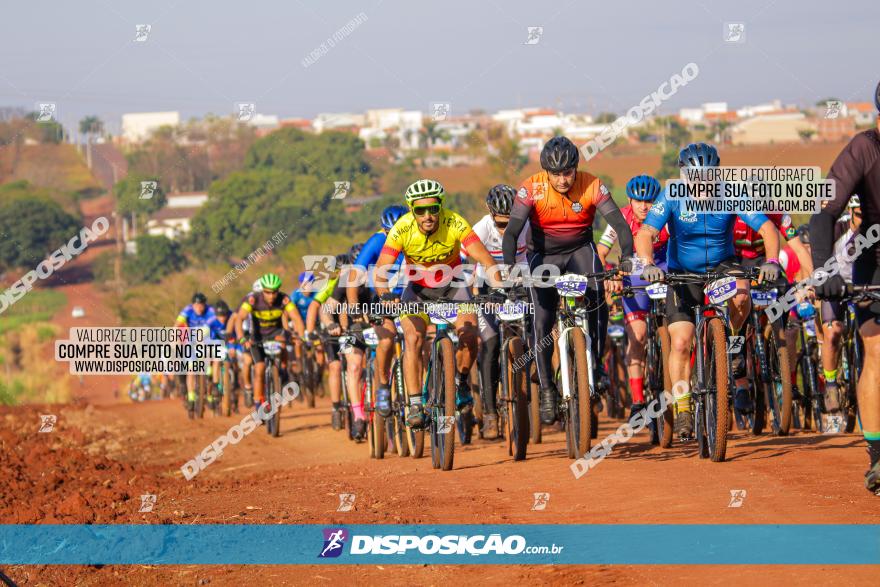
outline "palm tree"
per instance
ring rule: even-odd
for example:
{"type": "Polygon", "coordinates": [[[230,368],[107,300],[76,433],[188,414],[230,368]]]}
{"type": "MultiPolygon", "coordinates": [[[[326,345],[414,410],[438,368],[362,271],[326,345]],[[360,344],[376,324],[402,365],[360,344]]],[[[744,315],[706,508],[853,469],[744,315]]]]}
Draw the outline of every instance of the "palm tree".
{"type": "Polygon", "coordinates": [[[92,159],[91,146],[95,136],[103,133],[104,125],[102,121],[95,115],[85,116],[80,122],[79,125],[80,132],[86,136],[86,151],[87,165],[91,170],[92,164],[92,159]]]}

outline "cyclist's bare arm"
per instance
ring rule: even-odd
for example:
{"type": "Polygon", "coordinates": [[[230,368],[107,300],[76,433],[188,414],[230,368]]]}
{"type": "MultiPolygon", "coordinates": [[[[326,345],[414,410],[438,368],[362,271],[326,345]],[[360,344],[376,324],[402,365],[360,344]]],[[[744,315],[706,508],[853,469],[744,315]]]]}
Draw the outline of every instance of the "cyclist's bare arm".
{"type": "Polygon", "coordinates": [[[606,262],[606,258],[611,249],[603,244],[597,244],[597,253],[599,257],[601,263],[604,268],[606,262]]]}
{"type": "Polygon", "coordinates": [[[314,332],[321,312],[321,303],[314,300],[310,304],[307,312],[306,325],[306,331],[310,332],[314,332]]]}
{"type": "Polygon", "coordinates": [[[763,223],[759,229],[759,232],[763,239],[766,253],[766,258],[771,259],[778,259],[779,253],[779,232],[773,223],[769,219],[763,223]]]}
{"type": "MultiPolygon", "coordinates": [[[[633,254],[634,243],[631,231],[622,213],[614,200],[610,197],[599,203],[596,209],[607,222],[615,231],[617,235],[617,242],[621,252],[621,260],[631,258],[633,254]]],[[[653,251],[647,257],[649,260],[653,258],[653,251]]]]}
{"type": "Polygon", "coordinates": [[[242,306],[237,313],[237,320],[235,320],[235,327],[236,337],[240,342],[244,337],[243,326],[243,322],[247,317],[250,311],[242,306]]]}
{"type": "Polygon", "coordinates": [[[800,263],[801,267],[805,269],[808,275],[813,274],[813,266],[811,254],[806,249],[798,236],[786,242],[794,251],[800,263]]]}
{"type": "Polygon", "coordinates": [[[353,266],[340,276],[339,284],[345,283],[349,284],[346,288],[346,299],[349,306],[356,306],[358,302],[358,293],[359,285],[351,285],[358,283],[358,281],[355,266],[353,266]]]}
{"type": "Polygon", "coordinates": [[[653,239],[660,233],[657,229],[644,223],[640,228],[634,239],[634,243],[635,253],[644,264],[653,264],[653,239]]]}
{"type": "Polygon", "coordinates": [[[293,323],[293,327],[295,331],[300,337],[304,337],[305,327],[305,323],[302,318],[298,310],[288,310],[287,314],[288,316],[288,324],[293,323]]]}

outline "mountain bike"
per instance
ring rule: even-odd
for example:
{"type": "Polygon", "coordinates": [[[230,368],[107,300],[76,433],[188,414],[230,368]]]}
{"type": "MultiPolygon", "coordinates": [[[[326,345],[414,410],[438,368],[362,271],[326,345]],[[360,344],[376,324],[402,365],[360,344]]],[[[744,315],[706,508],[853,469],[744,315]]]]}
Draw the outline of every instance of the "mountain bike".
{"type": "Polygon", "coordinates": [[[281,376],[282,370],[281,357],[284,346],[284,342],[273,340],[261,342],[262,346],[266,362],[266,367],[264,377],[264,396],[272,408],[272,414],[266,421],[266,430],[272,436],[277,438],[280,434],[281,401],[275,401],[274,394],[281,394],[281,376]]]}
{"type": "MultiPolygon", "coordinates": [[[[509,456],[513,456],[516,461],[525,460],[530,436],[530,421],[529,402],[539,403],[537,397],[530,398],[530,370],[532,362],[531,354],[525,354],[527,332],[531,331],[531,322],[527,311],[527,294],[523,288],[517,287],[509,291],[509,300],[502,305],[498,305],[496,314],[499,321],[500,353],[500,393],[497,404],[500,428],[503,432],[509,456]]],[[[479,296],[475,299],[478,303],[489,301],[487,297],[479,296]]]]}
{"type": "Polygon", "coordinates": [[[752,414],[737,414],[755,435],[761,434],[766,424],[766,417],[768,410],[771,417],[771,429],[775,435],[787,435],[791,429],[793,395],[790,373],[789,359],[782,322],[773,323],[766,319],[766,313],[762,310],[775,302],[780,291],[776,284],[753,284],[750,290],[752,309],[747,319],[744,333],[745,355],[751,384],[749,392],[755,408],[752,414]]]}
{"type": "Polygon", "coordinates": [[[841,370],[844,379],[841,397],[841,412],[846,418],[845,429],[846,433],[852,433],[859,419],[857,392],[857,385],[863,364],[863,344],[858,329],[858,325],[855,315],[855,306],[862,304],[869,304],[875,302],[880,302],[880,286],[872,285],[849,285],[847,289],[846,310],[844,322],[844,334],[841,351],[841,370]]]}
{"type": "Polygon", "coordinates": [[[693,353],[695,360],[691,375],[690,388],[699,458],[709,458],[714,462],[723,462],[726,454],[730,407],[731,365],[728,343],[730,332],[728,301],[737,294],[736,278],[752,278],[753,272],[749,271],[732,277],[729,273],[674,273],[666,275],[666,282],[670,285],[700,283],[708,300],[695,307],[695,344],[693,353]]]}
{"type": "Polygon", "coordinates": [[[598,304],[605,300],[594,301],[587,294],[588,283],[618,274],[616,270],[586,274],[564,274],[556,279],[555,286],[563,301],[557,313],[558,350],[560,363],[559,370],[562,392],[562,419],[566,435],[567,455],[574,459],[582,457],[589,452],[592,438],[596,438],[598,430],[598,416],[596,412],[601,401],[595,376],[597,358],[593,356],[591,341],[593,336],[604,335],[590,332],[588,314],[599,310],[598,304]]]}
{"type": "Polygon", "coordinates": [[[817,336],[816,311],[812,303],[808,301],[802,301],[796,305],[796,312],[800,322],[799,334],[800,348],[797,355],[798,369],[801,379],[800,421],[803,429],[808,430],[813,429],[817,432],[823,432],[823,421],[822,416],[824,405],[823,397],[819,387],[818,366],[821,360],[820,347],[817,336]]]}
{"type": "Polygon", "coordinates": [[[238,361],[237,357],[231,358],[227,350],[226,356],[220,363],[220,385],[219,392],[221,395],[221,413],[228,417],[233,413],[239,413],[238,398],[238,361]]]}
{"type": "Polygon", "coordinates": [[[611,418],[622,419],[626,417],[626,407],[631,404],[631,397],[628,392],[628,386],[625,360],[627,340],[624,324],[624,312],[618,300],[614,305],[613,310],[609,316],[608,333],[608,344],[605,353],[605,368],[609,377],[610,385],[606,397],[606,417],[611,418]]]}
{"type": "Polygon", "coordinates": [[[365,365],[362,390],[362,402],[367,418],[367,443],[369,447],[370,458],[383,459],[386,449],[388,438],[394,443],[393,418],[385,418],[375,409],[376,395],[378,388],[378,380],[376,370],[376,348],[379,344],[379,336],[372,327],[353,329],[363,340],[367,348],[365,352],[365,365]]]}

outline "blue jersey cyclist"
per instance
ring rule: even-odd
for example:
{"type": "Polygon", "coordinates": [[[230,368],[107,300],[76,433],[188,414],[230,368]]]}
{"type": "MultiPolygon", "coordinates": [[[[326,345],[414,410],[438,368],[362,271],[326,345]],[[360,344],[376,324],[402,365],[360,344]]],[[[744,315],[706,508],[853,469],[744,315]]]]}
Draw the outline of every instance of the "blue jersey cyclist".
{"type": "Polygon", "coordinates": [[[304,322],[307,318],[308,309],[317,291],[311,286],[314,282],[314,275],[309,271],[304,271],[299,274],[298,279],[299,286],[295,291],[291,293],[290,298],[296,307],[304,322]]]}
{"type": "MultiPolygon", "coordinates": [[[[670,236],[667,253],[668,271],[673,272],[710,272],[725,273],[736,268],[733,229],[737,217],[736,213],[722,214],[689,212],[681,200],[668,198],[665,191],[654,203],[635,239],[636,252],[646,265],[642,275],[646,281],[657,282],[664,280],[665,271],[652,262],[654,239],[666,225],[670,236]]],[[[666,309],[671,346],[668,365],[677,407],[675,429],[682,439],[692,439],[693,433],[689,391],[674,383],[690,381],[690,355],[694,335],[695,308],[704,302],[703,285],[698,283],[670,285],[667,292],[666,309]]],[[[760,233],[764,240],[767,258],[760,268],[759,281],[776,281],[781,270],[777,260],[779,243],[775,226],[763,213],[739,214],[747,225],[760,233]]],[[[715,147],[704,143],[689,144],[679,154],[679,166],[688,168],[715,167],[721,163],[715,147]]],[[[748,280],[738,279],[737,294],[730,300],[730,317],[733,333],[737,334],[749,313],[751,305],[748,280]]],[[[736,408],[747,412],[751,404],[746,388],[744,356],[740,353],[733,357],[734,376],[737,380],[736,408]]]]}
{"type": "MultiPolygon", "coordinates": [[[[208,328],[211,334],[211,338],[222,340],[225,338],[225,326],[217,317],[213,308],[207,304],[207,298],[203,293],[197,292],[193,295],[191,303],[182,309],[176,320],[176,326],[182,328],[208,328]]],[[[187,397],[190,409],[194,409],[196,398],[194,373],[189,372],[186,377],[187,397]]]]}

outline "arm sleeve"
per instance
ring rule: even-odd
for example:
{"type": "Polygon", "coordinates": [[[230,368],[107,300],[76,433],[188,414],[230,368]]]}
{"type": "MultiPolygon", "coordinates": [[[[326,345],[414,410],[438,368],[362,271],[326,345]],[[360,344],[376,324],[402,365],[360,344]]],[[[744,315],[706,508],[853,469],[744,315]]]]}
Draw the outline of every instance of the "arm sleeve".
{"type": "Polygon", "coordinates": [[[849,199],[863,175],[866,168],[866,163],[859,153],[866,153],[865,145],[860,142],[871,140],[865,133],[861,133],[852,139],[833,163],[827,178],[835,182],[835,196],[820,213],[813,215],[810,221],[810,232],[813,263],[816,268],[822,267],[832,255],[833,240],[832,239],[834,223],[844,210],[849,199]]]}
{"type": "Polygon", "coordinates": [[[368,239],[354,262],[355,265],[365,269],[375,264],[379,257],[386,240],[386,234],[377,232],[368,239]]]}
{"type": "Polygon", "coordinates": [[[746,214],[739,214],[740,218],[753,230],[758,231],[767,222],[771,220],[763,213],[748,213],[746,214]]]}
{"type": "Polygon", "coordinates": [[[613,227],[609,224],[599,239],[599,243],[609,249],[613,247],[617,237],[617,234],[613,227]]]}
{"type": "Polygon", "coordinates": [[[614,230],[617,234],[621,250],[621,259],[630,258],[633,256],[633,238],[632,233],[622,213],[613,199],[609,198],[600,203],[597,207],[598,211],[602,216],[614,230]]]}
{"type": "Polygon", "coordinates": [[[517,244],[518,238],[520,234],[525,227],[531,213],[532,207],[531,195],[525,185],[521,186],[513,205],[508,225],[504,233],[502,241],[502,250],[504,263],[509,266],[513,266],[516,262],[517,244]]]}
{"type": "Polygon", "coordinates": [[[653,204],[648,213],[643,225],[650,226],[658,231],[662,231],[672,215],[672,203],[667,200],[664,192],[653,204]]]}
{"type": "Polygon", "coordinates": [[[325,303],[333,293],[336,287],[337,281],[338,283],[338,278],[333,278],[314,296],[314,300],[321,304],[325,303]]]}

